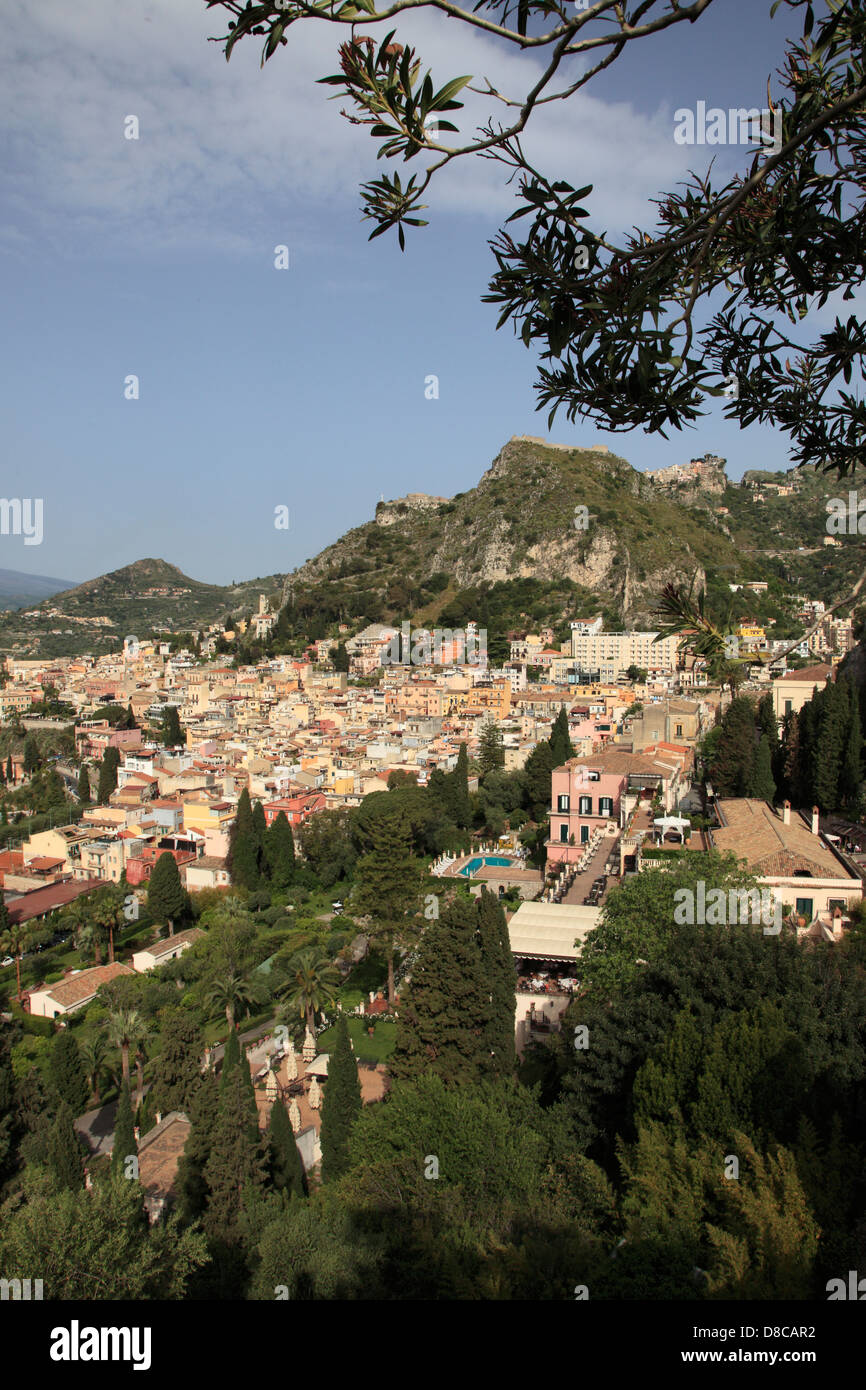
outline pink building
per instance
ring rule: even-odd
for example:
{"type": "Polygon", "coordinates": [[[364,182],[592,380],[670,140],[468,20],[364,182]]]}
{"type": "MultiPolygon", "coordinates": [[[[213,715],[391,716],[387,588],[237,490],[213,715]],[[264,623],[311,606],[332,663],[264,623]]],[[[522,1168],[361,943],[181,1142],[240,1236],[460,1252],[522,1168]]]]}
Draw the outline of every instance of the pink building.
{"type": "Polygon", "coordinates": [[[588,842],[596,828],[604,829],[610,820],[619,823],[621,799],[627,785],[627,775],[607,772],[581,761],[572,760],[552,771],[550,831],[547,843],[548,858],[561,863],[577,861],[581,856],[581,846],[588,842]]]}

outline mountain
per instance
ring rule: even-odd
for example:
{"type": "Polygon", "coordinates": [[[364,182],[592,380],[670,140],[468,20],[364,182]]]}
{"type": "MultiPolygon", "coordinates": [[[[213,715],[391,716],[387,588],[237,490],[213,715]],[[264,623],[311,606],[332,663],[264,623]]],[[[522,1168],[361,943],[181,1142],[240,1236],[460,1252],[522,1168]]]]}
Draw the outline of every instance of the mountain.
{"type": "Polygon", "coordinates": [[[551,626],[558,642],[568,635],[570,619],[602,611],[606,627],[654,625],[657,596],[667,582],[696,583],[718,617],[749,618],[771,626],[773,637],[797,635],[790,597],[797,592],[826,602],[847,592],[863,565],[861,536],[844,536],[827,548],[827,500],[865,483],[857,478],[840,482],[815,473],[750,472],[740,485],[727,477],[725,460],[711,455],[649,474],[604,448],[580,449],[524,435],[508,440],[474,488],[450,498],[416,492],[378,505],[374,518],[346,533],[296,571],[228,586],[201,584],[164,560],[144,559],[55,595],[25,613],[0,615],[0,651],[23,656],[118,650],[125,634],[147,635],[156,628],[181,633],[254,610],[261,592],[284,608],[269,639],[243,638],[241,655],[254,659],[275,651],[301,651],[307,639],[333,634],[339,622],[354,631],[367,622],[402,622],[456,628],[473,619],[496,637],[498,654],[507,652],[507,634],[551,626]],[[767,594],[732,593],[730,585],[767,580],[767,594]]]}
{"type": "Polygon", "coordinates": [[[38,575],[0,568],[0,610],[17,609],[36,603],[72,586],[73,581],[38,575]]]}
{"type": "Polygon", "coordinates": [[[231,614],[240,615],[257,607],[259,592],[278,600],[284,576],[269,576],[230,586],[206,584],[185,575],[179,568],[161,559],[144,559],[57,593],[23,612],[0,615],[0,651],[20,656],[48,656],[86,652],[97,654],[119,649],[126,634],[145,636],[157,628],[172,634],[200,629],[231,614]]]}
{"type": "Polygon", "coordinates": [[[449,499],[418,493],[378,505],[374,519],[348,533],[287,578],[285,594],[298,616],[297,629],[345,620],[394,621],[411,616],[416,621],[453,627],[474,616],[481,622],[489,599],[506,626],[563,625],[568,618],[602,610],[606,624],[651,625],[658,591],[669,581],[697,584],[721,610],[733,601],[729,584],[767,579],[770,596],[737,595],[738,608],[763,621],[790,618],[780,606],[781,597],[799,587],[814,597],[824,597],[842,586],[859,565],[857,537],[846,538],[842,549],[825,550],[826,498],[835,486],[817,475],[777,475],[780,483],[797,478],[797,495],[768,495],[734,483],[725,474],[725,461],[708,456],[691,481],[641,472],[604,448],[578,449],[525,435],[511,438],[473,489],[449,499]]]}

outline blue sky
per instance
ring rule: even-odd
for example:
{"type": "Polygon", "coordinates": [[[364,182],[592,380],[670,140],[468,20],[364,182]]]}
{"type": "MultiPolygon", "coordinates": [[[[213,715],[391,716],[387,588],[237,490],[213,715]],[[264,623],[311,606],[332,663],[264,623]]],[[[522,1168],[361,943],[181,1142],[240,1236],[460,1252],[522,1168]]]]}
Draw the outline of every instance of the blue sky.
{"type": "MultiPolygon", "coordinates": [[[[206,40],[223,32],[228,16],[198,0],[44,1],[37,6],[18,0],[4,14],[5,63],[0,95],[3,196],[0,212],[0,263],[6,324],[0,355],[5,444],[4,495],[44,498],[44,543],[25,547],[23,537],[0,536],[0,566],[80,581],[145,556],[162,556],[197,579],[222,583],[295,568],[350,527],[370,519],[377,500],[415,491],[449,494],[470,488],[513,433],[547,434],[546,415],[534,409],[535,359],[480,301],[494,265],[486,243],[515,205],[498,165],[461,161],[430,194],[429,226],[410,236],[404,255],[388,235],[368,243],[357,186],[383,170],[367,132],[349,125],[315,79],[334,71],[340,30],[320,24],[297,24],[288,46],[260,71],[260,39],[244,40],[227,65],[220,46],[206,40]],[[139,141],[123,139],[124,118],[133,113],[140,121],[139,141]],[[123,399],[127,374],[140,377],[140,399],[123,399]],[[290,269],[273,269],[277,244],[289,246],[290,269]],[[290,508],[290,530],[274,529],[274,508],[290,508]],[[439,376],[439,399],[424,399],[427,375],[439,376]]],[[[636,45],[574,101],[547,106],[525,146],[547,171],[596,188],[587,205],[612,234],[651,218],[647,200],[705,164],[714,151],[680,147],[673,141],[674,110],[695,105],[762,106],[794,17],[785,9],[771,22],[769,0],[717,0],[699,22],[636,45]]],[[[641,432],[607,436],[590,425],[555,421],[550,438],[579,445],[605,443],[643,470],[712,451],[725,455],[734,478],[747,468],[787,466],[787,442],[771,428],[737,430],[716,405],[697,429],[664,439],[641,432]]],[[[397,24],[398,38],[412,38],[438,84],[459,73],[485,74],[520,95],[536,62],[425,11],[397,24]]],[[[720,175],[749,155],[719,147],[720,175]]],[[[472,130],[477,102],[461,128],[472,130]]]]}

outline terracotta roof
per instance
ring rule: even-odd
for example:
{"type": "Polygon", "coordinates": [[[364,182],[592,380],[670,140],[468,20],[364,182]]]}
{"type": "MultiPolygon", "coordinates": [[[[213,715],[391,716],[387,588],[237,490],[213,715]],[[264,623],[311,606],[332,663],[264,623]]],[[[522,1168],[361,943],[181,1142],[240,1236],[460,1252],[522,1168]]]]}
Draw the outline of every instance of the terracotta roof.
{"type": "Polygon", "coordinates": [[[787,672],[777,679],[782,681],[797,682],[815,682],[828,679],[833,670],[832,666],[825,664],[818,664],[793,671],[787,672]]]}
{"type": "Polygon", "coordinates": [[[731,851],[760,877],[793,877],[800,873],[821,879],[846,879],[851,876],[820,837],[812,834],[799,816],[793,814],[790,825],[785,825],[780,814],[766,802],[752,798],[723,799],[717,803],[725,824],[712,832],[713,845],[721,852],[731,851]]]}
{"type": "Polygon", "coordinates": [[[51,884],[28,893],[25,899],[7,904],[10,922],[14,925],[37,918],[54,909],[65,906],[79,897],[102,886],[102,881],[96,878],[56,884],[51,884]]]}
{"type": "Polygon", "coordinates": [[[141,953],[145,952],[157,959],[171,950],[181,943],[193,944],[197,940],[206,934],[202,929],[193,927],[145,946],[138,948],[141,953]]]}
{"type": "Polygon", "coordinates": [[[94,996],[100,987],[121,975],[130,975],[134,973],[130,966],[118,962],[81,971],[65,980],[44,990],[31,991],[35,993],[45,993],[56,1003],[68,1009],[94,996]]]}

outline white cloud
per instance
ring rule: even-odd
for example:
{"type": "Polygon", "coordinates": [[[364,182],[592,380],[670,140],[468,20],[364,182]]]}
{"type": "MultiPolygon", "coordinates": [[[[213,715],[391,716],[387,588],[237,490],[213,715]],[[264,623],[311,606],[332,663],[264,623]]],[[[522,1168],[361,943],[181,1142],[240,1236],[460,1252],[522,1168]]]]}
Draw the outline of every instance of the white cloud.
{"type": "MultiPolygon", "coordinates": [[[[100,0],[52,1],[33,7],[22,4],[3,24],[8,51],[0,114],[4,129],[6,209],[0,237],[11,252],[30,236],[59,249],[64,243],[156,251],[201,247],[231,253],[247,250],[289,222],[300,237],[312,237],[325,209],[357,216],[359,183],[383,172],[366,130],[345,122],[328,88],[315,86],[316,79],[336,69],[341,31],[328,24],[297,23],[289,32],[290,43],[260,71],[260,39],[242,40],[227,65],[220,45],[206,40],[224,31],[229,14],[188,0],[129,0],[120,11],[100,0]],[[140,119],[140,140],[125,140],[122,122],[131,113],[140,119]]],[[[588,93],[538,109],[525,139],[526,153],[548,173],[597,186],[591,201],[593,220],[615,230],[652,219],[648,199],[683,177],[690,153],[673,144],[671,113],[660,109],[650,118],[624,103],[606,103],[588,93]]],[[[455,24],[436,13],[399,17],[397,37],[415,42],[438,84],[460,71],[488,76],[509,95],[523,96],[540,68],[537,58],[516,53],[489,37],[463,29],[457,50],[455,24]]],[[[475,158],[457,161],[440,175],[428,197],[432,210],[500,218],[515,206],[503,165],[475,158]]],[[[466,136],[492,112],[499,119],[508,114],[501,104],[471,95],[457,120],[466,136]]]]}

